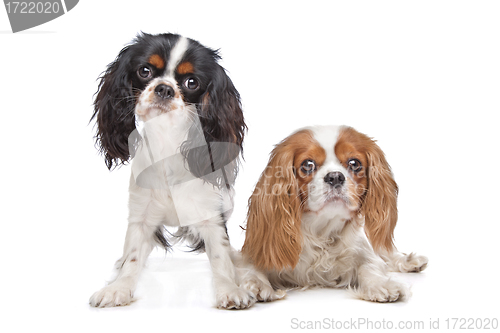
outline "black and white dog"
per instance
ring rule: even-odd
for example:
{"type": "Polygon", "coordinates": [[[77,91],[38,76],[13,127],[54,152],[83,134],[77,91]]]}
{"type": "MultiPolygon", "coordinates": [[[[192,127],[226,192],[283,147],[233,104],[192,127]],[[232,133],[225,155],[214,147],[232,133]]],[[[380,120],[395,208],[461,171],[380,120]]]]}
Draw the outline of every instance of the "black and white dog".
{"type": "Polygon", "coordinates": [[[206,251],[213,271],[217,308],[247,308],[255,302],[255,294],[241,286],[233,261],[235,253],[230,245],[225,224],[232,211],[233,185],[238,169],[239,158],[246,129],[239,94],[223,68],[218,64],[219,56],[217,52],[193,40],[174,34],[162,34],[158,35],[140,34],[133,43],[125,47],[102,75],[94,105],[93,118],[97,125],[96,141],[109,169],[133,159],[129,191],[129,219],[123,255],[117,262],[117,276],[112,282],[91,296],[90,305],[97,307],[124,306],[132,302],[139,274],[154,246],[160,244],[167,248],[180,239],[188,241],[195,250],[206,251]],[[164,225],[180,227],[172,236],[164,232],[164,225]]]}

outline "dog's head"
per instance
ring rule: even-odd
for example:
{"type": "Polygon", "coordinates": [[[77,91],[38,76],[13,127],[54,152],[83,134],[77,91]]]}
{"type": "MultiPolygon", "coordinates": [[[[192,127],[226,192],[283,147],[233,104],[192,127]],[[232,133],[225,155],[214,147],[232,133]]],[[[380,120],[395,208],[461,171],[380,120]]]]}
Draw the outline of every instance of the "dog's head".
{"type": "Polygon", "coordinates": [[[108,67],[101,77],[94,104],[94,113],[92,117],[97,123],[96,143],[104,155],[106,164],[109,169],[128,161],[131,157],[129,136],[136,128],[136,116],[138,120],[147,121],[161,114],[172,113],[172,117],[178,117],[173,121],[182,122],[198,116],[203,133],[199,133],[199,128],[194,128],[190,131],[187,141],[212,143],[217,142],[229,143],[220,147],[221,152],[213,152],[218,148],[210,149],[211,154],[216,153],[217,158],[203,156],[208,149],[192,150],[193,144],[186,144],[182,152],[188,161],[191,172],[197,176],[206,175],[212,169],[218,169],[237,157],[241,149],[246,128],[241,108],[240,97],[232,82],[218,62],[220,58],[217,51],[205,47],[196,41],[174,34],[166,34],[152,35],[143,33],[139,35],[131,44],[122,49],[118,56],[108,67]],[[207,160],[211,161],[207,167],[207,160]]]}

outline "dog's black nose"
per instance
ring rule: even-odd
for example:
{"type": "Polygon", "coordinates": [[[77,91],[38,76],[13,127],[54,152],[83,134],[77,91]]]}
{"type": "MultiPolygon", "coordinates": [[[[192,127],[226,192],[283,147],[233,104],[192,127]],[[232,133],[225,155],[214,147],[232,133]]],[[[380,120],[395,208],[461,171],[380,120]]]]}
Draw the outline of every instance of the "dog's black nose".
{"type": "Polygon", "coordinates": [[[159,96],[160,98],[165,99],[170,99],[174,97],[175,95],[175,93],[173,87],[170,86],[165,84],[159,84],[155,89],[155,94],[159,96]]]}
{"type": "Polygon", "coordinates": [[[345,176],[340,172],[330,172],[324,177],[324,181],[329,184],[335,187],[344,185],[345,180],[345,176]]]}

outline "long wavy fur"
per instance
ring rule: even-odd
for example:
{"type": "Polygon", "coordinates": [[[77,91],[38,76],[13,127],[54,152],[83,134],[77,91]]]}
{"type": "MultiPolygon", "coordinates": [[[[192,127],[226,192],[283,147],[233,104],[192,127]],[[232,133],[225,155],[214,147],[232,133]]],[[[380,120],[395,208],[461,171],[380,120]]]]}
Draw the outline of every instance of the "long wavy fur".
{"type": "Polygon", "coordinates": [[[95,119],[97,124],[96,143],[100,152],[104,155],[106,166],[111,169],[115,166],[122,164],[128,161],[130,157],[129,144],[129,135],[136,129],[134,112],[135,104],[135,96],[133,92],[132,84],[128,75],[127,65],[130,51],[130,46],[123,49],[112,63],[108,65],[107,70],[102,74],[94,103],[94,112],[91,118],[91,121],[95,119]]]}
{"type": "Polygon", "coordinates": [[[281,271],[286,268],[294,268],[298,262],[302,247],[301,222],[301,202],[299,194],[299,186],[295,175],[293,162],[294,158],[294,150],[293,145],[288,138],[276,146],[271,155],[268,165],[262,174],[249,201],[246,230],[246,238],[241,252],[249,258],[258,269],[281,271]]]}

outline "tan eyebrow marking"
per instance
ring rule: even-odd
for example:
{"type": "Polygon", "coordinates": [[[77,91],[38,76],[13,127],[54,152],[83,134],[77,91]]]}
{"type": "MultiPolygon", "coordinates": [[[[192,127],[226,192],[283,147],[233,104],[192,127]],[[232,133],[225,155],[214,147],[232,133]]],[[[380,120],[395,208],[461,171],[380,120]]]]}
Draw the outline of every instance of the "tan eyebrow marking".
{"type": "Polygon", "coordinates": [[[159,69],[163,69],[165,65],[165,63],[163,59],[157,54],[153,54],[149,59],[148,62],[153,65],[157,68],[159,69]]]}
{"type": "Polygon", "coordinates": [[[177,72],[182,75],[183,74],[193,73],[194,72],[194,68],[192,64],[192,63],[186,61],[186,62],[181,63],[177,68],[177,72]]]}

